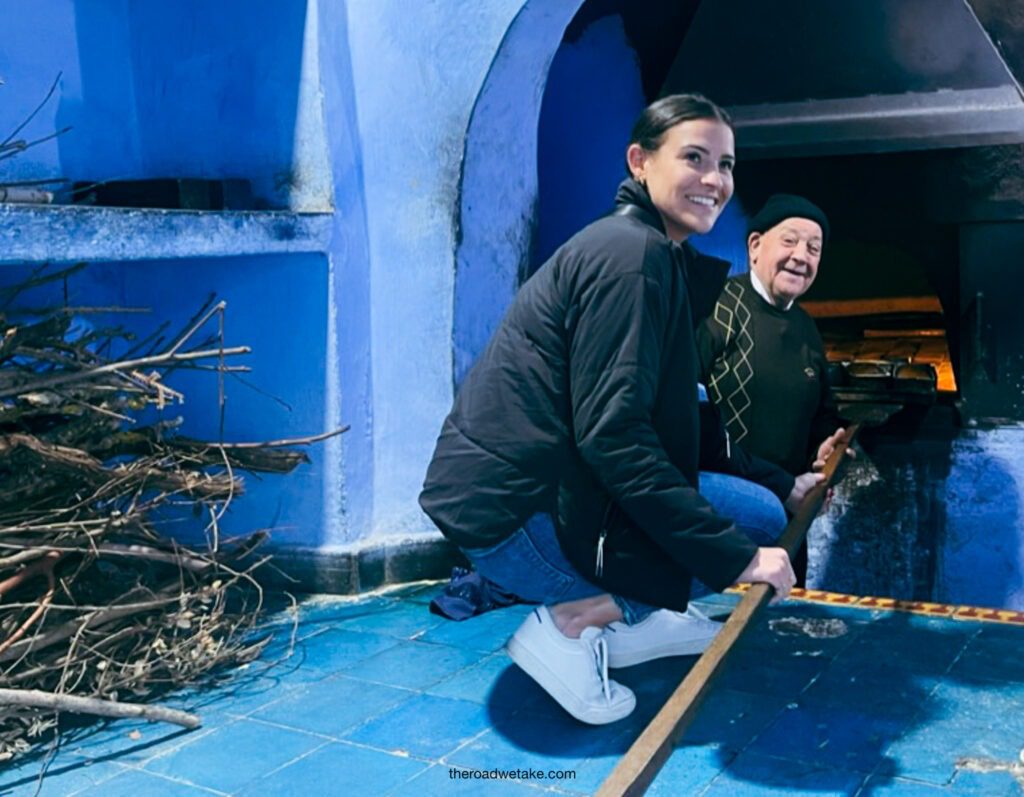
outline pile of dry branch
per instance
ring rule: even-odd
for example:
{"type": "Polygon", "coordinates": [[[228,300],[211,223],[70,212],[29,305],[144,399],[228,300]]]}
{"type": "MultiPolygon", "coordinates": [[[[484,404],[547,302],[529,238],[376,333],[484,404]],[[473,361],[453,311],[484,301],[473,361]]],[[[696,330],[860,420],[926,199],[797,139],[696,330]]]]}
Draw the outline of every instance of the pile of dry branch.
{"type": "Polygon", "coordinates": [[[0,380],[0,762],[25,752],[54,733],[60,712],[150,716],[193,725],[196,719],[153,706],[133,706],[229,665],[252,659],[262,646],[252,633],[263,596],[251,573],[262,561],[252,553],[261,535],[239,540],[220,540],[218,520],[243,487],[236,470],[285,473],[307,459],[301,451],[279,447],[318,439],[249,444],[208,443],[177,435],[162,411],[183,398],[165,383],[170,373],[183,368],[211,368],[219,382],[223,415],[223,375],[245,368],[226,363],[248,349],[223,347],[223,304],[210,302],[175,336],[166,335],[166,326],[145,341],[133,342],[120,328],[76,330],[74,320],[89,309],[61,307],[18,316],[9,309],[22,291],[52,280],[67,280],[75,268],[52,274],[42,273],[0,296],[0,380]],[[185,518],[206,529],[203,550],[181,547],[160,530],[185,518]]]}

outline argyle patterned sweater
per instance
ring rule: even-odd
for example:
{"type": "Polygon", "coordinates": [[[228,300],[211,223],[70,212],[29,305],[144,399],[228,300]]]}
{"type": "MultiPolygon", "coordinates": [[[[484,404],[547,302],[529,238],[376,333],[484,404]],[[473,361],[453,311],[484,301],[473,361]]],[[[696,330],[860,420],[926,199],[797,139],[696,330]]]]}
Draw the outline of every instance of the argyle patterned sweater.
{"type": "Polygon", "coordinates": [[[812,318],[795,303],[786,312],[768,303],[754,289],[748,273],[728,280],[711,316],[704,321],[697,334],[700,376],[712,401],[716,404],[731,438],[748,452],[775,463],[794,475],[807,471],[820,442],[840,425],[830,394],[823,343],[812,318]]]}

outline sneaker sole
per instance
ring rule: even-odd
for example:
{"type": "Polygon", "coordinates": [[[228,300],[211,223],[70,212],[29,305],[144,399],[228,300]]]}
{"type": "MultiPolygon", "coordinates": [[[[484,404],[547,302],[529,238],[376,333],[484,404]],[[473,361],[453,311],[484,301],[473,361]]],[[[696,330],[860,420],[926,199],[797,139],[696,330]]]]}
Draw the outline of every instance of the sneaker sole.
{"type": "Polygon", "coordinates": [[[514,637],[505,645],[510,658],[539,685],[565,710],[571,715],[582,722],[595,725],[607,724],[624,718],[633,712],[636,704],[635,694],[630,693],[630,700],[617,706],[605,708],[589,706],[584,703],[565,687],[559,678],[538,658],[514,637]]]}
{"type": "Polygon", "coordinates": [[[686,644],[676,643],[660,646],[644,651],[634,651],[616,654],[609,644],[608,659],[608,668],[623,668],[662,658],[684,656],[700,655],[709,647],[714,637],[704,641],[697,641],[686,644]]]}

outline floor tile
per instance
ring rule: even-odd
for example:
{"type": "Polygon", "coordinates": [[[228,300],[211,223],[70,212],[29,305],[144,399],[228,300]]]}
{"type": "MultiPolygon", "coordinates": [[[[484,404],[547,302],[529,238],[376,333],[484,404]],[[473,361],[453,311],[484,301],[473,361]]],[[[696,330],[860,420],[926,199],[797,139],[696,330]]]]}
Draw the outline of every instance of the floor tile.
{"type": "Polygon", "coordinates": [[[485,707],[471,702],[424,695],[417,695],[343,735],[343,740],[403,755],[418,756],[436,761],[487,729],[491,720],[485,707]]]}
{"type": "Polygon", "coordinates": [[[975,772],[966,772],[958,774],[952,784],[941,786],[903,778],[874,776],[867,781],[862,791],[856,797],[945,797],[951,795],[958,797],[1018,797],[1024,790],[1008,772],[981,773],[975,772]]]}
{"type": "Polygon", "coordinates": [[[210,797],[210,795],[222,795],[226,792],[211,791],[207,789],[137,770],[131,770],[78,794],[82,797],[210,797]]]}
{"type": "Polygon", "coordinates": [[[712,690],[701,705],[695,718],[683,737],[684,742],[691,744],[715,743],[725,748],[736,750],[743,749],[754,737],[765,729],[786,708],[786,699],[722,688],[712,690]]]}
{"type": "Polygon", "coordinates": [[[850,771],[870,774],[883,760],[882,751],[896,740],[908,725],[909,721],[876,716],[869,713],[857,711],[848,706],[796,705],[792,708],[787,708],[748,748],[750,752],[850,771]]]}
{"type": "Polygon", "coordinates": [[[320,595],[305,599],[299,605],[300,624],[303,628],[332,627],[343,621],[360,617],[367,617],[392,608],[396,605],[394,600],[386,596],[363,597],[359,598],[320,595]]]}
{"type": "Polygon", "coordinates": [[[965,683],[947,679],[936,686],[928,701],[929,717],[936,719],[954,719],[965,724],[987,725],[1000,732],[1012,737],[1019,737],[1024,746],[1024,683],[965,683]]]}
{"type": "Polygon", "coordinates": [[[1020,655],[1024,647],[1024,629],[1013,628],[1016,633],[1006,633],[1005,636],[992,631],[987,634],[983,632],[969,642],[962,655],[950,669],[950,673],[953,677],[974,680],[988,680],[1024,682],[1024,656],[1020,655]]]}
{"type": "Polygon", "coordinates": [[[931,630],[909,627],[903,624],[893,625],[876,623],[862,631],[855,644],[841,652],[836,659],[836,666],[851,667],[865,665],[873,667],[880,671],[900,669],[917,674],[944,674],[970,643],[970,635],[963,633],[956,624],[946,620],[949,631],[931,630]]]}
{"type": "Polygon", "coordinates": [[[944,797],[952,794],[950,787],[946,786],[939,786],[906,779],[877,776],[873,776],[866,781],[858,795],[865,797],[944,797]]]}
{"type": "MultiPolygon", "coordinates": [[[[678,656],[612,672],[612,677],[635,690],[638,708],[630,717],[608,726],[586,726],[572,719],[499,649],[530,609],[519,605],[456,623],[429,614],[430,584],[359,600],[317,599],[300,604],[295,653],[283,663],[268,666],[288,648],[293,634],[286,615],[277,626],[279,637],[262,659],[233,674],[212,689],[189,689],[163,699],[165,705],[199,712],[205,727],[192,733],[162,725],[119,720],[68,735],[41,794],[146,797],[163,794],[311,794],[328,782],[332,793],[415,795],[437,794],[592,795],[698,659],[678,656]],[[528,777],[521,782],[452,778],[451,767],[480,771],[525,770],[524,774],[566,772],[571,778],[528,777]]],[[[765,612],[747,632],[683,739],[648,793],[722,796],[794,793],[859,795],[1017,794],[1014,776],[1024,740],[1024,628],[789,601],[765,612]],[[825,627],[846,630],[839,636],[814,637],[825,627]]],[[[14,767],[0,775],[0,797],[20,797],[36,791],[27,769],[14,767]]],[[[740,596],[726,595],[700,602],[707,612],[727,612],[740,596]]]]}
{"type": "Polygon", "coordinates": [[[144,766],[147,772],[168,776],[202,787],[227,792],[234,792],[257,779],[324,744],[325,740],[314,735],[273,727],[246,719],[241,719],[217,730],[196,744],[186,745],[168,754],[147,761],[144,766]]]}
{"type": "MultiPolygon", "coordinates": [[[[697,795],[720,773],[736,754],[717,745],[690,745],[683,742],[675,749],[648,789],[647,795],[674,797],[678,795],[697,795]]],[[[609,776],[622,758],[622,754],[606,754],[592,757],[575,766],[576,778],[571,781],[564,781],[558,785],[558,789],[586,795],[594,794],[609,776]]],[[[633,738],[631,737],[622,745],[623,755],[633,738]]]]}
{"type": "Polygon", "coordinates": [[[396,637],[350,630],[339,630],[330,629],[298,644],[291,659],[281,665],[279,670],[280,676],[288,685],[298,685],[312,682],[354,666],[379,653],[400,644],[396,637]]]}
{"type": "Polygon", "coordinates": [[[716,683],[719,687],[783,697],[795,697],[813,681],[828,665],[828,660],[818,657],[798,657],[781,661],[764,658],[756,649],[745,648],[734,652],[727,663],[722,674],[716,683]]]}
{"type": "MultiPolygon", "coordinates": [[[[358,795],[364,797],[387,794],[429,766],[426,762],[379,752],[338,742],[329,742],[325,746],[254,782],[238,793],[239,797],[311,797],[319,794],[340,795],[358,795]]],[[[420,792],[421,797],[428,797],[428,792],[420,792]]]]}
{"type": "Polygon", "coordinates": [[[428,608],[422,604],[404,601],[395,603],[390,607],[381,611],[350,618],[334,623],[332,627],[343,630],[368,632],[405,640],[418,638],[431,629],[443,624],[449,624],[453,622],[429,612],[428,608]]]}
{"type": "Polygon", "coordinates": [[[977,623],[978,631],[976,637],[978,642],[983,643],[994,641],[1006,641],[1019,644],[1024,640],[1024,626],[1017,624],[990,622],[977,623]]]}
{"type": "Polygon", "coordinates": [[[749,752],[742,752],[704,793],[704,797],[758,797],[770,795],[812,794],[816,797],[848,797],[854,793],[866,776],[858,773],[839,770],[827,765],[814,765],[781,759],[749,752]]]}
{"type": "Polygon", "coordinates": [[[167,753],[213,732],[216,727],[201,727],[192,731],[164,723],[152,723],[140,720],[118,720],[77,731],[62,743],[62,753],[73,758],[97,761],[110,759],[124,765],[138,765],[151,758],[167,753]]]}
{"type": "Polygon", "coordinates": [[[38,793],[38,797],[66,797],[105,782],[125,772],[125,767],[111,762],[93,762],[81,759],[71,760],[60,757],[47,767],[40,789],[39,779],[43,764],[41,759],[0,771],[0,797],[30,797],[38,793]]]}
{"type": "Polygon", "coordinates": [[[591,795],[595,793],[609,776],[628,750],[630,745],[636,739],[636,734],[631,733],[618,737],[616,744],[610,745],[610,749],[593,753],[583,760],[577,763],[569,770],[573,774],[571,779],[565,778],[556,785],[558,789],[574,794],[591,795]]]}
{"type": "Polygon", "coordinates": [[[352,679],[342,676],[335,676],[291,692],[287,697],[249,715],[252,719],[337,738],[352,728],[415,696],[415,692],[352,679]]]}
{"type": "Polygon", "coordinates": [[[523,622],[523,615],[519,612],[500,609],[462,621],[445,620],[425,633],[421,639],[426,641],[450,645],[489,653],[501,649],[523,622]]]}
{"type": "Polygon", "coordinates": [[[957,773],[951,786],[953,793],[970,797],[987,797],[991,795],[1002,797],[1019,797],[1024,791],[1024,774],[1018,770],[1016,776],[1010,772],[1003,770],[978,772],[961,770],[957,773]]]}
{"type": "Polygon", "coordinates": [[[445,763],[479,770],[502,769],[573,770],[587,758],[605,754],[622,755],[628,748],[629,741],[623,738],[622,729],[616,725],[596,726],[581,723],[562,711],[558,714],[550,715],[525,712],[498,719],[492,718],[492,729],[446,757],[445,763]]]}
{"type": "Polygon", "coordinates": [[[267,670],[256,663],[253,669],[214,687],[198,689],[189,689],[160,701],[165,705],[198,714],[202,720],[205,729],[247,714],[281,699],[288,694],[291,685],[285,676],[290,672],[288,665],[267,670]]]}
{"type": "Polygon", "coordinates": [[[1004,714],[997,713],[989,718],[973,711],[961,715],[954,713],[910,728],[884,751],[889,761],[889,772],[897,776],[938,785],[949,784],[957,771],[957,764],[965,759],[975,759],[986,763],[1008,767],[1020,762],[1021,748],[1024,744],[1024,738],[1017,734],[1008,734],[1006,727],[1020,725],[1016,712],[1004,714]]]}
{"type": "Polygon", "coordinates": [[[357,664],[342,669],[345,674],[365,680],[412,689],[424,689],[443,680],[477,662],[483,657],[479,652],[419,642],[402,642],[357,664]]]}
{"type": "Polygon", "coordinates": [[[529,708],[552,699],[503,652],[497,652],[424,690],[428,694],[471,701],[487,705],[515,708],[529,708]]]}
{"type": "Polygon", "coordinates": [[[692,795],[701,794],[732,761],[735,753],[713,745],[687,746],[676,748],[665,765],[655,778],[647,792],[652,797],[674,797],[678,795],[692,795]]]}
{"type": "Polygon", "coordinates": [[[930,696],[941,681],[938,676],[922,676],[904,671],[892,672],[887,679],[866,666],[854,669],[846,669],[833,666],[825,671],[806,689],[793,700],[795,704],[803,706],[831,706],[853,708],[869,715],[897,720],[920,721],[927,716],[930,696]]]}

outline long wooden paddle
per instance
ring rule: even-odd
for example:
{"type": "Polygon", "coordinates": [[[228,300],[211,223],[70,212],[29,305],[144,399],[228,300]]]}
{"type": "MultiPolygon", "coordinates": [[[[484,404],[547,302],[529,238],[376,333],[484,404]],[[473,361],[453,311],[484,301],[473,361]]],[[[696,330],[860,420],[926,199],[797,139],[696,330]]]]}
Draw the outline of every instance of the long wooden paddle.
{"type": "MultiPolygon", "coordinates": [[[[775,592],[769,584],[755,582],[745,594],[711,644],[628,751],[597,792],[597,797],[613,797],[642,795],[668,759],[676,743],[688,727],[713,682],[723,669],[728,655],[743,632],[775,592]]],[[[808,492],[799,509],[783,531],[778,543],[792,558],[801,545],[813,520],[817,515],[837,470],[860,427],[860,423],[853,423],[826,462],[824,469],[825,479],[808,492]]]]}

